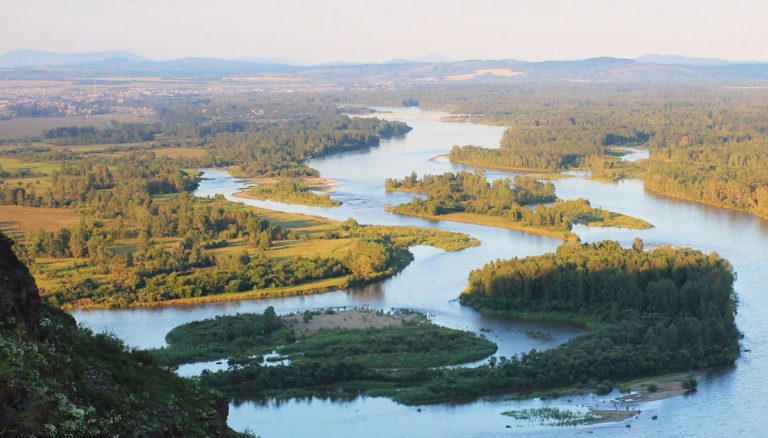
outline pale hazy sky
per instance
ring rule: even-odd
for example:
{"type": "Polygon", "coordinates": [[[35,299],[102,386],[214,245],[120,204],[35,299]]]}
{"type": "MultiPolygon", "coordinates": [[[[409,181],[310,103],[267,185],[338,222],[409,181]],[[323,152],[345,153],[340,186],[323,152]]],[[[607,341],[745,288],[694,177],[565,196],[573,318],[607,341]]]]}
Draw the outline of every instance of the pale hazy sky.
{"type": "Polygon", "coordinates": [[[436,52],[458,59],[478,58],[489,59],[512,58],[528,60],[571,59],[599,56],[635,57],[647,53],[669,53],[736,60],[768,60],[768,0],[478,0],[470,1],[446,0],[25,0],[0,0],[0,52],[23,48],[71,52],[124,49],[152,58],[165,59],[188,56],[239,57],[283,57],[305,62],[341,60],[377,62],[397,57],[413,58],[436,52]]]}

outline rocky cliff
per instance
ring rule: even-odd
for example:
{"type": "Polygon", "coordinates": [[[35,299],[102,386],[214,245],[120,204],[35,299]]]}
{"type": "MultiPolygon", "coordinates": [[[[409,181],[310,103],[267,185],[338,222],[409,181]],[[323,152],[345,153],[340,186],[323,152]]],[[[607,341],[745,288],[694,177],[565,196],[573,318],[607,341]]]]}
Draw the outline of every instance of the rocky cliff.
{"type": "Polygon", "coordinates": [[[27,268],[18,259],[12,249],[12,241],[0,233],[0,318],[4,320],[11,318],[19,318],[25,321],[33,321],[41,306],[41,301],[39,292],[27,268]]]}
{"type": "Polygon", "coordinates": [[[77,327],[70,315],[43,303],[33,277],[12,251],[12,241],[0,233],[0,437],[81,437],[126,436],[174,437],[178,436],[211,437],[238,436],[226,426],[228,403],[220,395],[194,381],[181,378],[157,365],[152,357],[144,351],[128,349],[118,340],[104,334],[95,334],[77,327]]]}

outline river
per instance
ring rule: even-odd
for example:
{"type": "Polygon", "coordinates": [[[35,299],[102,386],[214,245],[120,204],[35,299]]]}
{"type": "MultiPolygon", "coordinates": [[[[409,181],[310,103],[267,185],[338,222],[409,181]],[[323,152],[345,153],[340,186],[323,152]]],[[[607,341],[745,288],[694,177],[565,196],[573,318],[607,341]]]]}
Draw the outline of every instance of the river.
{"type": "MultiPolygon", "coordinates": [[[[535,400],[520,402],[501,397],[467,403],[427,406],[420,409],[398,405],[385,398],[358,397],[348,401],[317,398],[279,402],[271,400],[231,403],[229,424],[236,430],[250,429],[264,437],[293,436],[492,436],[521,431],[539,436],[582,434],[644,436],[697,436],[733,433],[757,437],[764,433],[759,417],[768,412],[768,401],[756,390],[768,372],[768,297],[762,292],[768,280],[768,222],[740,213],[658,196],[645,191],[640,180],[628,180],[610,184],[592,181],[579,174],[571,178],[554,181],[559,198],[587,197],[595,206],[641,218],[656,226],[650,230],[575,227],[583,241],[613,239],[629,246],[635,237],[641,237],[647,246],[668,243],[717,252],[731,261],[737,273],[736,289],[740,299],[737,324],[745,335],[742,345],[746,350],[733,367],[714,373],[701,381],[695,394],[636,406],[644,412],[630,422],[562,429],[515,421],[499,414],[506,410],[532,406],[575,406],[600,404],[611,396],[591,396],[547,401],[535,400]]],[[[386,212],[384,206],[409,201],[412,195],[385,193],[385,178],[402,178],[415,170],[419,175],[468,169],[448,162],[444,156],[453,145],[470,144],[497,148],[504,129],[496,126],[439,122],[444,113],[424,111],[414,108],[385,108],[381,118],[404,121],[415,129],[403,137],[382,141],[379,147],[312,160],[309,165],[319,170],[322,176],[340,182],[340,188],[331,195],[344,203],[338,208],[317,208],[232,198],[244,183],[220,171],[206,170],[197,196],[224,195],[231,200],[279,210],[312,214],[340,220],[352,217],[361,223],[428,227],[467,233],[481,239],[481,246],[450,254],[430,247],[414,247],[415,261],[394,278],[368,286],[308,296],[169,308],[74,311],[75,318],[97,331],[110,331],[134,347],[164,346],[164,337],[171,328],[186,322],[224,314],[261,311],[270,304],[280,313],[332,306],[369,306],[373,308],[411,308],[430,314],[437,324],[482,333],[499,345],[499,356],[556,346],[579,332],[572,328],[488,318],[459,305],[455,299],[466,284],[468,272],[493,259],[540,254],[554,250],[561,242],[552,238],[494,228],[397,216],[386,212]],[[530,328],[551,332],[551,340],[530,339],[523,333],[530,328]]],[[[510,176],[508,172],[488,171],[488,179],[510,176]]],[[[644,159],[648,153],[639,149],[630,159],[644,159]]]]}

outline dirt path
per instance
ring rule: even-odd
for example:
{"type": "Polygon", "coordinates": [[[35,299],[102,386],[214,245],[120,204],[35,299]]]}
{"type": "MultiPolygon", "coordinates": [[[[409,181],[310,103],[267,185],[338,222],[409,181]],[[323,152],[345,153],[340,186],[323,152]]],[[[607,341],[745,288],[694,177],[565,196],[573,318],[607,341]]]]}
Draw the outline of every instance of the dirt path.
{"type": "Polygon", "coordinates": [[[326,311],[320,311],[320,314],[312,314],[311,318],[305,319],[303,314],[298,314],[285,316],[284,320],[291,325],[296,336],[311,334],[324,329],[331,329],[335,328],[346,329],[355,329],[397,327],[401,326],[404,322],[421,318],[421,315],[409,314],[393,314],[377,312],[371,310],[351,309],[353,310],[332,311],[332,313],[326,313],[326,311]]]}

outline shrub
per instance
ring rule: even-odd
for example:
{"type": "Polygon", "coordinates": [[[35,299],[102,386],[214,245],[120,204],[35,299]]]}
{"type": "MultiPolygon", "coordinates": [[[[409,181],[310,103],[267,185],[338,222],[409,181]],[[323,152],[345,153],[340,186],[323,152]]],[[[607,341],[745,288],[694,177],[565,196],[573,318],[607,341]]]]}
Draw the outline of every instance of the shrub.
{"type": "Polygon", "coordinates": [[[613,385],[609,382],[605,382],[601,383],[596,386],[596,393],[599,394],[606,394],[610,393],[613,389],[613,385]]]}

